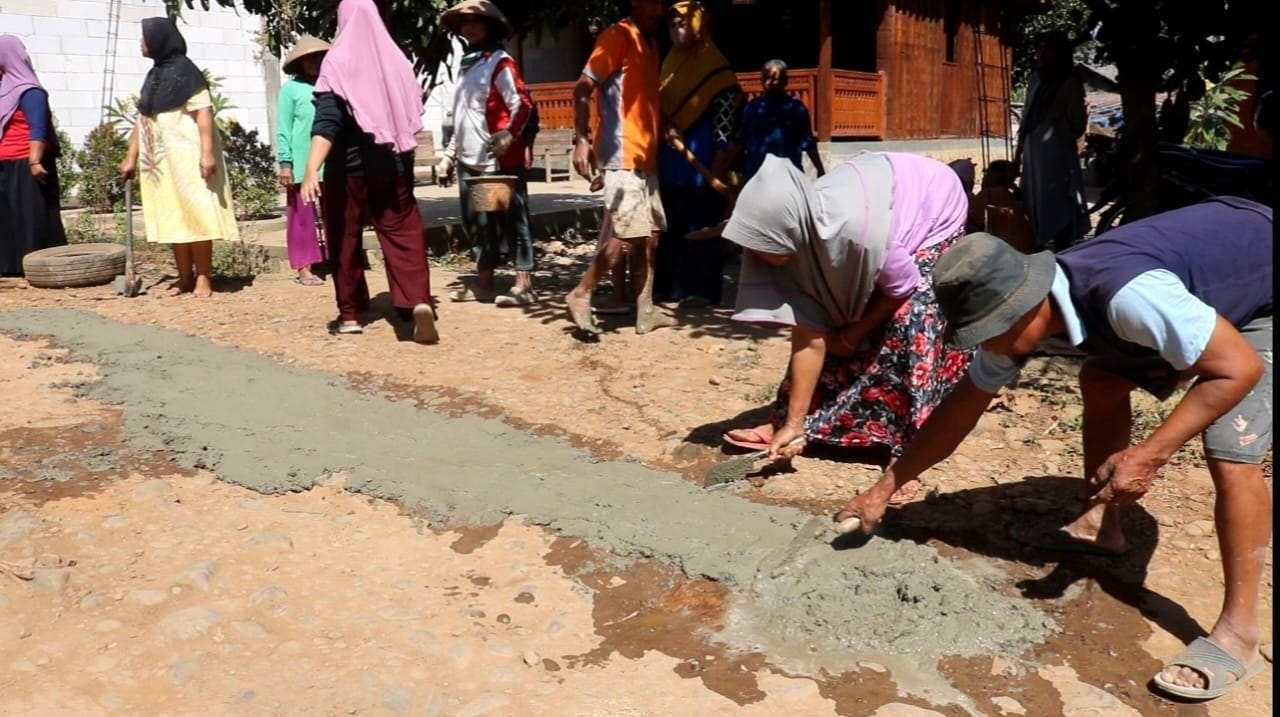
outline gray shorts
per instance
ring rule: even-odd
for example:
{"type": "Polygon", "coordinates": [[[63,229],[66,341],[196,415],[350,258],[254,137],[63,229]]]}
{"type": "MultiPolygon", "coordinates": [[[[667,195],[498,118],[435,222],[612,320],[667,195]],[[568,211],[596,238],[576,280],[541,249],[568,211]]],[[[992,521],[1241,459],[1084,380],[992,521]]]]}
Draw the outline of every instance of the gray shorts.
{"type": "MultiPolygon", "coordinates": [[[[1203,434],[1205,454],[1208,458],[1232,462],[1254,464],[1260,464],[1272,443],[1272,367],[1273,359],[1272,316],[1265,316],[1254,319],[1240,330],[1242,335],[1258,353],[1263,363],[1263,373],[1254,389],[1234,407],[1209,426],[1203,434]]],[[[1110,357],[1092,357],[1085,360],[1085,365],[1129,380],[1161,401],[1168,399],[1180,386],[1190,383],[1195,378],[1193,374],[1177,371],[1162,359],[1134,359],[1110,357]]]]}

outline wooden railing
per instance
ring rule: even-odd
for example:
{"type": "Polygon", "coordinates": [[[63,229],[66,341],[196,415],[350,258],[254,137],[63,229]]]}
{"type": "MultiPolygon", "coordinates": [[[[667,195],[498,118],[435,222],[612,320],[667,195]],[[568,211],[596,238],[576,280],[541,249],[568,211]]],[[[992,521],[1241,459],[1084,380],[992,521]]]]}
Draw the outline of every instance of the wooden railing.
{"type": "MultiPolygon", "coordinates": [[[[796,69],[788,73],[788,92],[802,102],[809,111],[812,121],[816,121],[816,108],[821,101],[830,102],[834,114],[833,137],[876,139],[884,137],[885,128],[884,78],[882,74],[841,70],[835,70],[833,78],[833,98],[818,98],[818,71],[813,69],[796,69]]],[[[547,129],[573,129],[573,82],[529,84],[529,91],[538,109],[541,127],[547,129]]],[[[738,79],[749,99],[761,94],[760,76],[758,72],[738,73],[738,79]]],[[[592,101],[592,125],[598,122],[596,104],[592,101]]]]}
{"type": "Polygon", "coordinates": [[[885,133],[884,75],[880,73],[872,73],[834,70],[832,103],[833,117],[833,137],[880,139],[885,133]]]}

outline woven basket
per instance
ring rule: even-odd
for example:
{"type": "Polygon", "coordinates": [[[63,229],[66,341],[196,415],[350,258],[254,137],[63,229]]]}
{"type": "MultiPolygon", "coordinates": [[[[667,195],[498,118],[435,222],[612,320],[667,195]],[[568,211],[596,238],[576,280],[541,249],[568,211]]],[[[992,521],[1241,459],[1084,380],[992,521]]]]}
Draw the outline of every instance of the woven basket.
{"type": "Polygon", "coordinates": [[[518,179],[512,175],[484,175],[463,179],[467,184],[468,197],[473,211],[480,212],[506,212],[510,205],[512,192],[518,179]]]}

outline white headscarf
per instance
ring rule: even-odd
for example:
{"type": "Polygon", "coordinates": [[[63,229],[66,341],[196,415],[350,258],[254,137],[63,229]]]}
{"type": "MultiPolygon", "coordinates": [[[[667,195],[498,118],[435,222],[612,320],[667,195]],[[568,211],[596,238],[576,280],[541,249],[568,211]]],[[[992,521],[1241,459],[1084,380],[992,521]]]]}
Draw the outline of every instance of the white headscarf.
{"type": "Polygon", "coordinates": [[[827,330],[845,327],[861,317],[882,267],[892,228],[893,171],[887,158],[881,153],[864,153],[841,165],[814,182],[786,159],[770,155],[742,191],[722,236],[746,249],[775,254],[795,254],[785,266],[773,266],[749,252],[744,252],[734,320],[827,330]]]}

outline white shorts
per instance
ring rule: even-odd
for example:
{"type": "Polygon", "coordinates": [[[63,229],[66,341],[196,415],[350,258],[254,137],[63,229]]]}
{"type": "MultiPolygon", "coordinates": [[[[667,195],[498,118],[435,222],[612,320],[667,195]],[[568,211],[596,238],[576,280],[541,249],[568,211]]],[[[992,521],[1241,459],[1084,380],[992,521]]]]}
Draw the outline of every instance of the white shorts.
{"type": "Polygon", "coordinates": [[[642,172],[633,170],[606,170],[604,174],[603,196],[606,210],[610,214],[615,238],[630,240],[645,238],[656,232],[665,231],[667,224],[659,194],[657,177],[642,172]]]}

